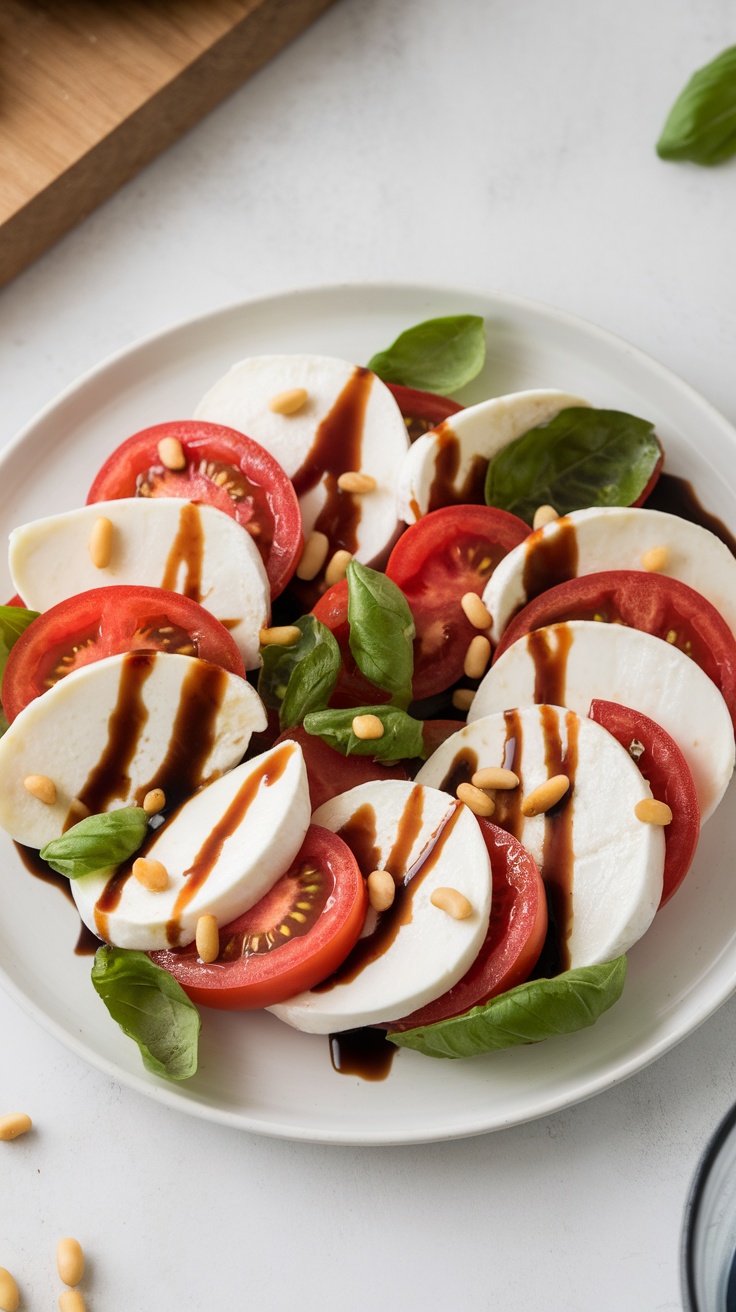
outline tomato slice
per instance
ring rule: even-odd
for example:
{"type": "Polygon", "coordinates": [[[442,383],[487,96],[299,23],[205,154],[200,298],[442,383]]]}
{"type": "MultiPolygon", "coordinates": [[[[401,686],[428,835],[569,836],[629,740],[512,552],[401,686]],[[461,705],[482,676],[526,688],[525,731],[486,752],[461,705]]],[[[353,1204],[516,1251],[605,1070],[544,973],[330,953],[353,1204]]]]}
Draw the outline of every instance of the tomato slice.
{"type": "Polygon", "coordinates": [[[391,766],[384,766],[369,757],[343,756],[318,737],[311,735],[300,725],[284,732],[276,741],[275,746],[286,740],[294,740],[301,746],[308,778],[312,811],[316,811],[324,802],[363,783],[378,779],[391,779],[406,780],[410,778],[410,774],[401,762],[391,766]]]}
{"type": "Polygon", "coordinates": [[[322,981],[340,965],[359,938],[367,907],[367,888],[351,850],[336,834],[317,826],[310,826],[303,845],[289,869],[257,904],[220,930],[220,955],[214,963],[202,963],[195,946],[149,953],[152,960],[173,974],[195,1004],[222,1009],[252,1009],[276,1004],[322,981]]]}
{"type": "Polygon", "coordinates": [[[700,812],[695,785],[683,753],[668,733],[657,723],[639,712],[617,703],[594,699],[591,704],[589,716],[612,734],[633,756],[642,774],[649,784],[654,798],[667,804],[672,809],[673,821],[664,828],[666,849],[661,907],[672,897],[690,868],[696,849],[700,828],[700,812]]]}
{"type": "Polygon", "coordinates": [[[399,406],[406,425],[409,438],[411,442],[437,426],[446,419],[460,411],[463,407],[449,398],[396,384],[387,384],[399,406]]]}
{"type": "Polygon", "coordinates": [[[478,819],[492,864],[493,888],[491,915],[487,935],[478,955],[464,977],[442,996],[406,1017],[389,1025],[390,1031],[402,1031],[456,1016],[525,981],[533,969],[544,944],[548,921],[546,895],[539,869],[530,854],[513,836],[487,820],[478,819]]]}
{"type": "Polygon", "coordinates": [[[656,636],[674,645],[691,657],[719,687],[736,727],[736,640],[719,612],[703,596],[683,582],[656,573],[622,570],[588,574],[557,585],[542,593],[519,612],[506,629],[494,654],[494,662],[513,643],[533,630],[560,622],[577,619],[621,623],[656,636]]]}
{"type": "Polygon", "coordinates": [[[244,662],[233,638],[219,621],[194,600],[167,590],[142,586],[111,586],[91,590],[60,602],[35,619],[11,648],[2,680],[2,705],[10,722],[26,705],[75,669],[112,655],[134,650],[154,650],[196,656],[245,678],[244,662]]]}
{"type": "Polygon", "coordinates": [[[468,644],[478,632],[467,618],[459,602],[466,592],[482,593],[493,570],[505,555],[529,536],[529,526],[515,516],[498,509],[484,506],[465,505],[442,508],[429,513],[407,529],[392,551],[385,573],[401,587],[409,603],[416,625],[413,690],[415,699],[429,697],[449,687],[461,677],[468,644]]]}
{"type": "Polygon", "coordinates": [[[172,496],[212,505],[236,519],[254,538],[268,573],[272,597],[279,595],[293,574],[302,548],[302,521],[297,497],[290,480],[272,455],[252,439],[232,429],[201,421],[179,421],[161,424],[136,433],[117,447],[99,470],[88,495],[87,504],[135,496],[172,496]],[[157,449],[163,438],[173,438],[181,442],[187,465],[179,472],[163,467],[157,449]]]}

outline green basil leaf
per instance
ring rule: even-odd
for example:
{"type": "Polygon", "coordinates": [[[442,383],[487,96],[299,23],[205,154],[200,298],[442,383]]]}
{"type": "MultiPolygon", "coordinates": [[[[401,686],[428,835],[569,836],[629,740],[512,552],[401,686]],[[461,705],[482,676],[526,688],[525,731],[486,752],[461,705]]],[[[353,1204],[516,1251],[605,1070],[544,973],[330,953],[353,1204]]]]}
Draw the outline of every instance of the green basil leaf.
{"type": "Polygon", "coordinates": [[[489,463],[485,490],[486,504],[509,511],[530,524],[539,505],[552,505],[560,515],[590,506],[631,506],[644,490],[661,456],[661,449],[650,422],[622,412],[584,407],[571,407],[562,411],[549,422],[532,429],[503,448],[489,463]]]}
{"type": "Polygon", "coordinates": [[[384,574],[363,565],[353,559],[347,566],[348,596],[349,646],[358,666],[367,679],[376,686],[390,692],[394,703],[406,707],[412,696],[414,621],[407,601],[399,587],[384,574]]]}
{"type": "Polygon", "coordinates": [[[571,970],[553,978],[528,981],[457,1017],[400,1033],[389,1033],[388,1038],[397,1045],[412,1048],[430,1056],[448,1058],[465,1058],[508,1047],[538,1042],[553,1036],[575,1032],[591,1025],[618,1000],[623,990],[626,973],[626,956],[621,956],[609,963],[571,970]]]}
{"type": "Polygon", "coordinates": [[[201,1023],[198,1011],[177,981],[166,971],[154,964],[145,953],[104,946],[97,950],[91,976],[93,985],[113,1018],[128,1036],[138,1044],[145,1067],[154,1074],[176,1081],[188,1079],[197,1072],[198,1040],[201,1023]]]}
{"type": "Polygon", "coordinates": [[[681,93],[670,112],[656,148],[660,158],[672,160],[688,160],[703,166],[717,165],[736,153],[736,46],[732,46],[694,74],[681,93]]]}
{"type": "Polygon", "coordinates": [[[281,728],[285,729],[301,723],[307,713],[326,706],[337,682],[341,663],[339,647],[331,631],[311,614],[294,621],[303,634],[297,642],[287,647],[272,644],[261,648],[262,666],[259,676],[258,691],[265,705],[279,710],[281,728]]]}
{"type": "Polygon", "coordinates": [[[320,738],[335,750],[346,756],[353,755],[368,756],[385,761],[422,757],[426,755],[423,737],[423,722],[415,719],[399,708],[385,705],[380,705],[314,712],[305,718],[303,727],[309,733],[320,738]],[[376,739],[363,739],[356,737],[352,730],[353,717],[366,714],[376,715],[385,727],[383,736],[376,739]]]}
{"type": "MultiPolygon", "coordinates": [[[[18,606],[0,606],[0,682],[4,672],[7,659],[11,649],[17,640],[40,613],[18,606]]],[[[0,707],[0,737],[8,729],[8,722],[4,713],[0,707]]]]}
{"type": "Polygon", "coordinates": [[[403,332],[389,348],[374,355],[367,366],[385,382],[404,385],[430,392],[447,394],[458,390],[478,375],[483,368],[486,349],[485,328],[483,318],[473,315],[458,315],[427,320],[403,332]]]}
{"type": "Polygon", "coordinates": [[[58,873],[73,879],[118,865],[129,858],[141,845],[148,831],[148,816],[141,807],[125,807],[85,818],[66,831],[62,836],[49,842],[40,852],[40,857],[58,873]]]}

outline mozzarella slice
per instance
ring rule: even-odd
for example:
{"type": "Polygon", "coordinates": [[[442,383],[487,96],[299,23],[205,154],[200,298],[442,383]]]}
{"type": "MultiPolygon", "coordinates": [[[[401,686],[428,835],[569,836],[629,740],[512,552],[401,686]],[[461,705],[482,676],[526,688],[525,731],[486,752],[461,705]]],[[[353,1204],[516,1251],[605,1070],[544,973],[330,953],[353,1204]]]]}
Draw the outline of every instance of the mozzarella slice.
{"type": "Polygon", "coordinates": [[[247,669],[260,666],[259,630],[267,624],[270,611],[270,590],[263,562],[249,534],[235,520],[220,510],[174,498],[140,498],[98,503],[20,526],[10,534],[9,565],[14,587],[30,609],[42,611],[71,596],[104,585],[146,585],[166,588],[194,598],[227,626],[242,653],[247,669]],[[95,523],[102,516],[113,523],[113,548],[108,567],[94,567],[88,547],[95,523]]]}
{"type": "Polygon", "coordinates": [[[613,507],[578,510],[539,529],[500,561],[482,596],[493,617],[492,639],[497,642],[516,611],[546,588],[570,578],[610,569],[643,570],[642,556],[653,548],[664,547],[667,559],[661,573],[684,582],[707,598],[719,611],[736,635],[736,559],[719,539],[707,529],[666,512],[630,507],[613,507]],[[533,570],[537,580],[534,589],[527,584],[533,570]]]}
{"type": "Polygon", "coordinates": [[[477,822],[468,809],[437,790],[402,781],[380,780],[363,784],[325,803],[313,814],[313,822],[340,834],[355,853],[365,876],[374,868],[389,869],[398,884],[395,904],[379,917],[369,909],[361,940],[330,983],[269,1008],[284,1021],[305,1032],[330,1033],[398,1018],[441,995],[464,975],[483,943],[489,921],[491,898],[490,862],[477,822]],[[432,892],[441,887],[456,888],[469,899],[473,911],[467,919],[456,920],[430,902],[432,892]],[[403,878],[412,875],[404,888],[403,878]]]}
{"type": "Polygon", "coordinates": [[[343,545],[365,564],[385,554],[397,534],[396,483],[409,440],[402,415],[389,389],[371,372],[330,356],[296,355],[252,357],[238,363],[209,390],[196,409],[194,417],[230,426],[250,436],[273,454],[296,485],[306,535],[316,526],[327,535],[332,546],[343,545]],[[374,489],[364,495],[338,491],[335,478],[342,472],[365,472],[377,481],[374,489]],[[293,389],[303,389],[308,397],[298,410],[287,415],[270,409],[270,403],[277,395],[293,389]],[[325,522],[316,523],[328,500],[331,506],[325,522]]]}
{"type": "MultiPolygon", "coordinates": [[[[0,741],[0,825],[18,842],[37,849],[62,834],[75,798],[83,800],[88,810],[96,814],[118,806],[140,804],[148,789],[160,786],[169,798],[186,795],[236,765],[245,753],[251,734],[266,728],[266,712],[256,692],[245,680],[205,661],[186,656],[151,652],[137,652],[109,657],[71,672],[19,713],[0,741]],[[23,780],[32,775],[44,775],[55,784],[56,802],[48,805],[26,790],[23,780]]],[[[82,817],[73,813],[70,824],[82,817]]]]}
{"type": "Polygon", "coordinates": [[[182,805],[145,846],[145,858],[163,863],[170,880],[163,892],[149,891],[131,874],[133,859],[116,871],[102,871],[72,881],[72,891],[82,919],[93,932],[116,946],[147,951],[188,944],[194,939],[199,916],[212,913],[223,926],[258,902],[289,866],[302,845],[310,820],[309,792],[302,751],[296,743],[287,741],[238,767],[200,791],[182,805]]]}
{"type": "Polygon", "coordinates": [[[467,718],[472,721],[512,706],[524,707],[550,699],[585,716],[594,697],[616,702],[642,712],[659,723],[682,749],[694,777],[703,823],[712,814],[726,789],[734,767],[734,733],[729,711],[719,689],[687,655],[657,637],[624,626],[586,621],[575,621],[543,628],[518,640],[502,654],[481,682],[467,718]]]}
{"type": "Polygon", "coordinates": [[[401,468],[398,486],[398,510],[402,519],[410,525],[429,511],[433,484],[448,482],[441,465],[449,459],[454,469],[449,480],[450,497],[455,502],[478,501],[478,497],[467,484],[479,482],[481,502],[487,464],[500,450],[531,429],[554,418],[560,411],[573,406],[589,406],[589,402],[561,391],[536,389],[501,396],[462,410],[416,440],[409,449],[401,468]]]}
{"type": "MultiPolygon", "coordinates": [[[[634,809],[638,802],[651,796],[649,787],[628,752],[599,724],[558,707],[538,706],[478,718],[443,743],[421,769],[416,780],[434,787],[450,787],[470,778],[475,768],[506,765],[520,775],[520,789],[496,794],[497,814],[493,817],[511,831],[533,855],[549,888],[557,885],[568,893],[566,925],[570,969],[606,962],[627,951],[650,925],[661,899],[665,844],[662,828],[638,821],[634,809]],[[573,782],[568,801],[549,816],[523,817],[520,800],[555,773],[567,774],[573,782]]],[[[553,896],[552,903],[559,916],[560,901],[553,896]]]]}

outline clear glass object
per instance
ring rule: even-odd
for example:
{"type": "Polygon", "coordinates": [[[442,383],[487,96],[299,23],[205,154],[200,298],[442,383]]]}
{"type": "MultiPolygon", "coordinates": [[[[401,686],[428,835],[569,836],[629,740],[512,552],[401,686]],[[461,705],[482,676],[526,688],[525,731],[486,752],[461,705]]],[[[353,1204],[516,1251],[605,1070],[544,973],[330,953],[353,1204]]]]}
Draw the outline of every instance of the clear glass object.
{"type": "Polygon", "coordinates": [[[682,1296],[685,1312],[736,1312],[736,1105],[727,1114],[708,1143],[695,1174],[685,1211],[681,1257],[682,1296]]]}

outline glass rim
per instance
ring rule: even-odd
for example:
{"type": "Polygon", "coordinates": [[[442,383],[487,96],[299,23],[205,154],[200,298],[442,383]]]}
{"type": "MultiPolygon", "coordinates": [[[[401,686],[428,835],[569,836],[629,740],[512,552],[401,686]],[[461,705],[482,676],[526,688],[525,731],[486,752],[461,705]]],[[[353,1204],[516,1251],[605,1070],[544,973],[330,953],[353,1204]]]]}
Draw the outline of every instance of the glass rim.
{"type": "Polygon", "coordinates": [[[707,1142],[695,1171],[685,1206],[682,1231],[680,1259],[681,1289],[685,1312],[708,1312],[698,1304],[695,1287],[694,1252],[694,1238],[703,1195],[712,1169],[724,1146],[736,1126],[736,1102],[725,1114],[707,1142]]]}

